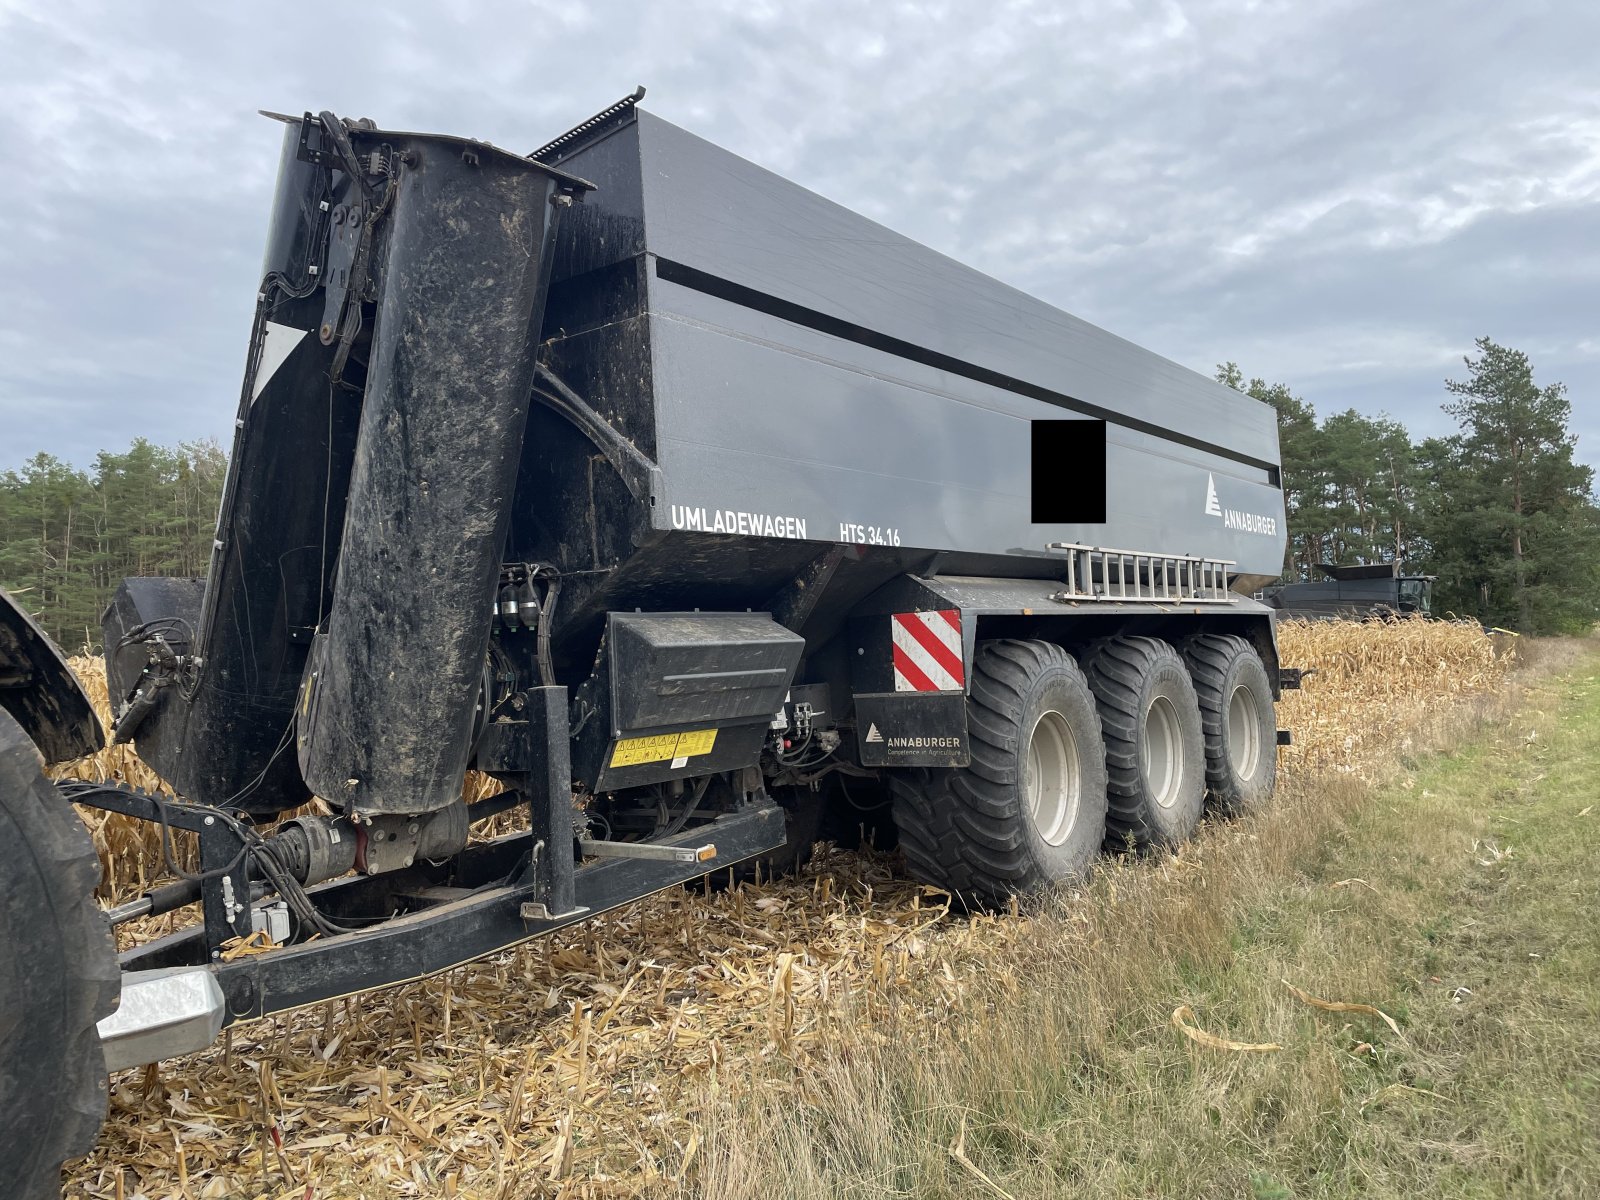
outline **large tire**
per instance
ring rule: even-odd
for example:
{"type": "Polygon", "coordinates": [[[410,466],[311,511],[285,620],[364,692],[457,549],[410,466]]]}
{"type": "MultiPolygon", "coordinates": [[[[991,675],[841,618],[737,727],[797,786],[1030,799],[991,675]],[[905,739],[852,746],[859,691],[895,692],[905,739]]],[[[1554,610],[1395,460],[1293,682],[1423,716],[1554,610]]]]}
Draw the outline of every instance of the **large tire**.
{"type": "Polygon", "coordinates": [[[1105,767],[1094,700],[1073,657],[1058,646],[1039,641],[994,640],[978,646],[967,709],[972,761],[967,768],[888,771],[899,842],[912,875],[969,903],[991,904],[1083,877],[1101,850],[1105,816],[1105,767]]]}
{"type": "Polygon", "coordinates": [[[1194,834],[1202,815],[1205,793],[1204,748],[1201,719],[1196,694],[1183,658],[1164,640],[1140,636],[1116,636],[1097,642],[1084,658],[1085,675],[1096,698],[1106,750],[1108,789],[1106,846],[1109,850],[1173,848],[1194,834]]]}
{"type": "Polygon", "coordinates": [[[89,1151],[107,1112],[108,1080],[96,1023],[116,1007],[120,982],[111,931],[91,896],[101,872],[90,835],[65,800],[42,775],[43,759],[11,715],[0,709],[0,966],[0,1175],[7,1195],[24,1200],[59,1197],[61,1163],[89,1151]]]}
{"type": "Polygon", "coordinates": [[[1260,657],[1249,641],[1240,636],[1202,634],[1188,639],[1183,648],[1200,705],[1205,743],[1207,792],[1213,809],[1224,815],[1236,817],[1269,803],[1275,789],[1276,765],[1276,718],[1270,681],[1260,657]]]}

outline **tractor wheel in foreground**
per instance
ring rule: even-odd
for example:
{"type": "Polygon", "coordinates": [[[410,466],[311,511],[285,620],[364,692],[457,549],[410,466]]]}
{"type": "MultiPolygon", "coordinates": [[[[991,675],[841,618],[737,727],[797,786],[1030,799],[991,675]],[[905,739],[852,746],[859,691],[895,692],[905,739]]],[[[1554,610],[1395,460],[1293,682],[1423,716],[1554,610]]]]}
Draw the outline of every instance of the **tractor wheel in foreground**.
{"type": "Polygon", "coordinates": [[[111,933],[91,896],[101,872],[89,833],[64,799],[42,775],[43,761],[33,743],[7,711],[0,710],[0,983],[0,1173],[7,1195],[23,1200],[58,1199],[61,1163],[89,1151],[107,1112],[108,1080],[96,1022],[116,1008],[120,976],[111,933]]]}
{"type": "Polygon", "coordinates": [[[1200,705],[1205,743],[1207,789],[1213,809],[1227,816],[1240,815],[1265,805],[1274,794],[1276,770],[1276,718],[1270,682],[1265,667],[1253,646],[1243,637],[1205,634],[1188,639],[1183,648],[1200,705]]]}
{"type": "Polygon", "coordinates": [[[1076,661],[1061,647],[1040,641],[996,640],[980,644],[974,661],[968,709],[971,761],[967,768],[897,770],[888,773],[895,820],[908,867],[917,878],[952,892],[968,903],[1000,903],[1013,894],[1025,894],[1085,876],[1099,853],[1104,835],[1106,784],[1104,755],[1094,701],[1076,661]]]}
{"type": "Polygon", "coordinates": [[[1194,833],[1202,814],[1205,792],[1204,747],[1199,703],[1183,657],[1166,641],[1144,636],[1116,636],[1095,644],[1084,658],[1085,675],[1096,698],[1106,750],[1108,794],[1106,847],[1112,851],[1176,846],[1194,833]]]}

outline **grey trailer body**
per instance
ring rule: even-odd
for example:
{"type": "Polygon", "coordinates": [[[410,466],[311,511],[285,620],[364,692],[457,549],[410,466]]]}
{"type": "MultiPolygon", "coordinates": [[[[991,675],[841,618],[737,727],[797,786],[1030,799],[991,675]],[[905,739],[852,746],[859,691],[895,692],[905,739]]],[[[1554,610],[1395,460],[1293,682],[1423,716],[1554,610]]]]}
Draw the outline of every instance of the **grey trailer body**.
{"type": "MultiPolygon", "coordinates": [[[[202,869],[116,906],[112,924],[200,902],[202,921],[102,962],[28,965],[74,993],[53,1011],[104,1015],[100,986],[119,968],[137,1002],[101,1028],[110,1056],[45,1065],[74,1079],[196,1045],[222,1025],[444,969],[714,870],[798,868],[817,839],[859,837],[864,823],[921,879],[976,905],[1079,879],[1102,850],[1170,848],[1193,834],[1205,805],[1229,815],[1265,802],[1275,779],[1275,698],[1296,676],[1278,664],[1273,609],[1247,596],[1279,573],[1285,539],[1274,414],[1265,406],[931,251],[636,108],[637,94],[527,157],[461,138],[403,133],[325,113],[289,118],[213,559],[206,580],[125,580],[103,618],[114,741],[132,741],[178,796],[157,798],[111,782],[44,783],[31,736],[55,750],[95,733],[55,654],[13,613],[0,647],[0,686],[19,687],[21,724],[0,747],[0,799],[13,815],[45,794],[193,833],[202,869]],[[1105,467],[1106,521],[1091,525],[1032,523],[1034,493],[1105,467]],[[1036,421],[1105,422],[1105,462],[1033,460],[1036,421]],[[515,810],[526,827],[497,839],[468,841],[473,824],[515,810]],[[468,805],[461,784],[473,768],[506,790],[468,805]],[[276,946],[225,960],[223,946],[264,933],[276,946]],[[261,828],[317,793],[330,808],[261,828]]],[[[38,881],[42,907],[61,914],[87,905],[92,848],[23,845],[68,835],[40,824],[1,855],[76,862],[70,879],[38,881]]],[[[59,944],[110,946],[99,914],[59,944]]],[[[105,1103],[67,1088],[79,1112],[105,1103]]]]}
{"type": "Polygon", "coordinates": [[[921,548],[990,559],[991,574],[1050,575],[1045,544],[1065,541],[1233,559],[1241,590],[1277,576],[1285,543],[1275,415],[1269,407],[976,272],[645,112],[625,121],[547,158],[598,187],[562,229],[567,253],[558,254],[552,312],[579,281],[614,272],[631,276],[627,329],[552,330],[554,357],[574,386],[610,400],[602,380],[621,343],[647,344],[648,396],[615,403],[619,426],[652,450],[662,475],[649,523],[660,532],[709,531],[921,548]],[[1102,526],[1038,526],[1029,521],[1029,422],[1075,416],[1107,419],[1108,522],[1102,526]]]}

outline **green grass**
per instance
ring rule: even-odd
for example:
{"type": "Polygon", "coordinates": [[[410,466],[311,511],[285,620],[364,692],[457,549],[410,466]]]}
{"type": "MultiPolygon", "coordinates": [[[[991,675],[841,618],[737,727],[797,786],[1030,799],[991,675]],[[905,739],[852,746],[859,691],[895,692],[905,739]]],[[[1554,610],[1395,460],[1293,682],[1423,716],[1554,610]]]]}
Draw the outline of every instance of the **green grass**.
{"type": "Polygon", "coordinates": [[[843,1021],[831,1051],[800,1072],[776,1062],[737,1102],[716,1102],[698,1189],[705,1196],[1009,1197],[1086,1196],[1600,1196],[1600,661],[1587,646],[1558,674],[1535,677],[1478,724],[1445,736],[1442,749],[1395,764],[1392,782],[1375,790],[1344,779],[1290,787],[1270,813],[1209,831],[1175,863],[1126,865],[1103,871],[1082,895],[1049,907],[1005,951],[965,959],[966,996],[947,1014],[912,1007],[876,1017],[888,1040],[854,1039],[843,1021]],[[1244,1053],[1196,1046],[1169,1023],[1176,1006],[1188,1004],[1201,1027],[1229,1040],[1280,1043],[1280,1052],[1244,1053]],[[1282,980],[1324,999],[1375,1005],[1398,1022],[1398,1035],[1376,1016],[1321,1011],[1297,1001],[1282,980]]]}

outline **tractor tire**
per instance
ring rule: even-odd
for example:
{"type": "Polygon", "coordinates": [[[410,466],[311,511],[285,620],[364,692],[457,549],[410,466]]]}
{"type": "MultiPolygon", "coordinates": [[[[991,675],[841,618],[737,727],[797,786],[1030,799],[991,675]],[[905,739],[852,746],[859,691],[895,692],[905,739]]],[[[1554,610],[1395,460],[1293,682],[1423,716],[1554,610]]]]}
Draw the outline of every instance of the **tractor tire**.
{"type": "Polygon", "coordinates": [[[967,708],[971,761],[966,768],[916,768],[886,772],[900,845],[912,876],[948,891],[967,904],[991,905],[1084,877],[1098,856],[1104,837],[1106,783],[1104,755],[1094,700],[1075,659],[1059,646],[1041,641],[995,640],[980,644],[975,656],[967,708]]]}
{"type": "Polygon", "coordinates": [[[1114,851],[1175,847],[1194,834],[1202,816],[1205,794],[1204,740],[1199,706],[1187,666],[1175,648],[1161,639],[1141,636],[1115,636],[1095,643],[1084,657],[1084,672],[1096,699],[1106,750],[1108,790],[1106,849],[1114,851]]]}
{"type": "Polygon", "coordinates": [[[1199,701],[1204,733],[1207,792],[1212,809],[1225,816],[1238,816],[1258,809],[1270,801],[1276,787],[1276,717],[1270,682],[1266,669],[1252,644],[1240,636],[1203,634],[1190,638],[1182,647],[1199,701]]]}
{"type": "Polygon", "coordinates": [[[61,1194],[60,1166],[91,1149],[107,1111],[108,1079],[96,1023],[116,1008],[121,980],[111,932],[92,896],[101,869],[89,834],[68,803],[42,775],[43,758],[15,720],[0,709],[0,928],[5,940],[0,950],[0,1173],[7,1195],[24,1200],[56,1200],[61,1194]]]}

